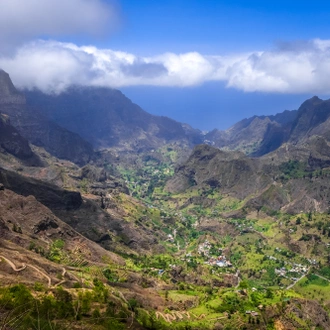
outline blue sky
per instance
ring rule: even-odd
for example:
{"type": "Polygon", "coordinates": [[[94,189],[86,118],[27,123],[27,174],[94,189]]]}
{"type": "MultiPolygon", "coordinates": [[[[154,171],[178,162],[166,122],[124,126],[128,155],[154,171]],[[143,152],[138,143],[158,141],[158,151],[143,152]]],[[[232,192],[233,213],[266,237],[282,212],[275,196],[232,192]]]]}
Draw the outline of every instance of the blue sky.
{"type": "Polygon", "coordinates": [[[104,86],[117,88],[147,111],[155,114],[168,116],[204,130],[216,128],[226,129],[240,119],[257,114],[272,114],[288,109],[296,109],[307,98],[317,95],[323,98],[330,98],[330,4],[323,1],[277,1],[155,0],[25,0],[0,0],[0,44],[0,67],[10,74],[15,84],[21,88],[38,88],[48,93],[60,93],[72,84],[87,86],[104,86]]]}
{"type": "MultiPolygon", "coordinates": [[[[153,55],[167,51],[176,52],[197,51],[204,54],[227,54],[238,52],[272,49],[282,44],[299,42],[316,38],[328,39],[330,34],[330,4],[323,1],[204,1],[191,0],[187,1],[152,1],[148,0],[134,1],[121,1],[124,18],[126,23],[110,43],[111,47],[122,49],[142,55],[153,55]]],[[[207,130],[215,127],[225,129],[240,119],[254,115],[271,114],[288,109],[295,109],[314,93],[248,93],[232,88],[226,88],[222,82],[204,84],[200,86],[184,88],[148,87],[126,87],[121,90],[150,113],[167,115],[180,121],[188,122],[195,127],[207,130]]],[[[321,94],[325,98],[330,96],[321,94]]]]}
{"type": "Polygon", "coordinates": [[[164,1],[142,0],[137,1],[127,0],[121,0],[123,20],[122,30],[111,40],[109,45],[145,56],[169,51],[176,52],[185,52],[196,51],[206,54],[217,54],[221,53],[262,50],[266,48],[273,48],[276,42],[287,42],[317,38],[325,39],[329,38],[330,4],[325,1],[237,1],[201,0],[170,0],[164,1]]]}

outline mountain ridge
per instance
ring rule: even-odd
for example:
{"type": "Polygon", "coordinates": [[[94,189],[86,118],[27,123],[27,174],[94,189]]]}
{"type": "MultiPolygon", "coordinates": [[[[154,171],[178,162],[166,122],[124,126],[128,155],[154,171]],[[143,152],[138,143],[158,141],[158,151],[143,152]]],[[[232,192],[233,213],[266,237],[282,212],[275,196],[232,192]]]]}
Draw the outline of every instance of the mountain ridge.
{"type": "Polygon", "coordinates": [[[275,150],[285,143],[301,143],[313,135],[319,135],[329,139],[328,129],[329,125],[328,120],[330,112],[330,104],[329,100],[322,100],[315,96],[302,103],[298,110],[286,110],[280,113],[274,115],[264,116],[253,116],[240,121],[225,131],[220,131],[216,129],[207,133],[205,137],[211,145],[228,150],[241,150],[249,155],[257,157],[267,154],[275,150]]]}
{"type": "Polygon", "coordinates": [[[27,93],[27,104],[15,103],[16,93],[4,76],[12,102],[0,104],[0,111],[8,114],[0,117],[0,219],[0,279],[9,287],[0,289],[0,304],[9,296],[10,301],[8,313],[0,307],[0,324],[23,307],[17,297],[30,302],[22,329],[43,327],[50,330],[55,328],[128,329],[226,329],[240,327],[249,330],[283,328],[293,329],[328,328],[330,302],[328,293],[330,232],[328,219],[330,194],[330,142],[328,138],[328,103],[318,99],[307,100],[298,111],[270,116],[255,116],[238,123],[228,133],[219,133],[219,141],[227,138],[228,144],[219,148],[205,144],[205,137],[200,131],[167,118],[148,114],[117,91],[100,89],[70,89],[63,95],[45,95],[35,92],[27,93]],[[24,158],[32,153],[41,159],[43,167],[25,163],[24,158]],[[252,157],[246,154],[261,153],[261,146],[266,154],[252,157]],[[46,139],[53,135],[52,143],[46,139]]]}
{"type": "MultiPolygon", "coordinates": [[[[62,126],[62,136],[70,134],[65,132],[63,128],[78,135],[71,138],[78,140],[79,135],[96,149],[113,149],[124,152],[143,152],[161,147],[169,143],[174,143],[183,148],[191,148],[195,145],[206,143],[227,150],[240,150],[249,155],[259,157],[275,150],[285,143],[297,143],[312,135],[327,135],[330,102],[324,101],[315,96],[306,101],[296,110],[286,110],[275,115],[261,116],[254,116],[241,120],[225,131],[213,130],[205,134],[185,124],[177,122],[165,116],[155,116],[148,113],[135,104],[119,91],[114,89],[97,87],[86,87],[72,86],[60,94],[45,94],[40,91],[21,91],[26,101],[25,109],[29,109],[29,117],[34,110],[40,118],[44,118],[42,126],[52,126],[47,130],[55,130],[54,125],[62,126]]],[[[11,114],[13,123],[17,128],[20,124],[24,131],[30,133],[27,137],[31,142],[39,145],[43,145],[15,115],[11,114]]],[[[47,146],[51,153],[57,152],[58,157],[69,158],[68,153],[56,151],[56,146],[63,143],[55,140],[52,147],[48,145],[52,143],[50,140],[47,146]]],[[[10,80],[8,74],[2,73],[3,81],[7,82],[7,91],[12,91],[13,96],[18,93],[10,80]]],[[[85,156],[79,161],[87,163],[92,156],[92,149],[86,145],[81,150],[85,149],[85,156]]],[[[24,111],[2,111],[7,114],[19,112],[18,116],[23,116],[24,111]]],[[[23,119],[28,122],[28,117],[23,119]]],[[[47,137],[41,140],[47,141],[47,137]]],[[[64,136],[64,140],[69,138],[64,136]]]]}
{"type": "Polygon", "coordinates": [[[92,146],[78,135],[65,129],[46,117],[38,108],[27,106],[24,94],[18,92],[7,73],[0,69],[0,113],[7,115],[10,119],[11,125],[15,127],[21,135],[31,143],[44,148],[51,153],[60,158],[68,159],[81,164],[85,164],[92,159],[94,154],[92,146]],[[75,144],[75,148],[70,147],[75,144]]]}
{"type": "Polygon", "coordinates": [[[133,150],[157,148],[167,142],[175,141],[189,145],[203,142],[202,133],[186,124],[182,124],[164,116],[155,116],[148,113],[135,104],[119,91],[114,89],[91,87],[72,87],[59,95],[48,95],[38,91],[25,91],[27,103],[32,106],[36,106],[42,108],[52,120],[72,131],[77,133],[98,148],[119,147],[133,150]]]}

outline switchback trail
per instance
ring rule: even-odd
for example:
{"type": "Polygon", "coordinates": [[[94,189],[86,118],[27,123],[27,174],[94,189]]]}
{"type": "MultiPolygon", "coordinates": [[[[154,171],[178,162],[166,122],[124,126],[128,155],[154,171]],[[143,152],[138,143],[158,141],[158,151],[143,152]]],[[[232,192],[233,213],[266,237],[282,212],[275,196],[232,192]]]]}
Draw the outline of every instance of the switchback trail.
{"type": "MultiPolygon", "coordinates": [[[[6,257],[5,257],[2,255],[0,255],[0,258],[6,261],[15,272],[20,272],[24,270],[28,267],[33,269],[36,272],[46,278],[48,283],[48,287],[51,288],[52,286],[52,281],[50,277],[45,272],[30,264],[27,264],[23,263],[21,267],[18,268],[11,260],[6,257]]],[[[56,287],[64,283],[66,280],[63,279],[63,280],[58,283],[53,286],[56,287]]],[[[62,277],[64,277],[65,276],[67,272],[65,268],[63,267],[62,273],[62,277]]]]}
{"type": "Polygon", "coordinates": [[[19,272],[25,269],[26,269],[27,265],[26,267],[26,264],[23,263],[22,266],[23,267],[17,268],[15,264],[7,258],[1,255],[0,254],[0,258],[4,259],[11,267],[15,272],[19,272]]]}

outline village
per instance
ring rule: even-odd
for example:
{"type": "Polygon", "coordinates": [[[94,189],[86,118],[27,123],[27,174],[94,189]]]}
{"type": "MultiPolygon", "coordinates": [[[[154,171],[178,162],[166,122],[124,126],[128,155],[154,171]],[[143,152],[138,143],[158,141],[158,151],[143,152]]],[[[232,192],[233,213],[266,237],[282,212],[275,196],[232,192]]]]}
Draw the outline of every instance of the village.
{"type": "Polygon", "coordinates": [[[210,251],[212,247],[211,243],[207,240],[206,239],[203,243],[198,246],[198,254],[208,259],[209,260],[204,263],[212,266],[225,267],[232,267],[232,263],[228,260],[227,261],[226,256],[222,255],[216,256],[218,257],[211,256],[211,255],[210,251]]]}

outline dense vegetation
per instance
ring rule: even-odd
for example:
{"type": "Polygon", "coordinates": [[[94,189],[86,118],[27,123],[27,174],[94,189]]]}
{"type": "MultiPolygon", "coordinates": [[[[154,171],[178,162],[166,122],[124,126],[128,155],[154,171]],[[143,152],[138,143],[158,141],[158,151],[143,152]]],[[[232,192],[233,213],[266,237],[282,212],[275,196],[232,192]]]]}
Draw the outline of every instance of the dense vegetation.
{"type": "MultiPolygon", "coordinates": [[[[330,234],[328,214],[313,212],[290,214],[263,206],[256,208],[246,206],[245,201],[226,194],[221,194],[217,187],[192,185],[182,193],[171,194],[164,189],[167,179],[173,175],[175,168],[176,151],[170,147],[157,150],[157,157],[141,156],[134,165],[121,165],[115,169],[124,179],[134,199],[122,192],[112,194],[112,202],[125,211],[124,220],[153,233],[162,249],[152,253],[139,254],[131,250],[121,249],[130,243],[124,232],[112,238],[119,244],[114,251],[124,257],[125,263],[121,265],[104,260],[104,265],[90,264],[81,254],[77,255],[67,249],[67,243],[62,239],[53,240],[46,248],[39,246],[34,239],[29,244],[29,250],[48,260],[67,268],[74,280],[50,287],[40,283],[30,286],[14,284],[2,288],[0,294],[1,329],[75,329],[124,329],[138,327],[145,329],[276,329],[276,322],[286,323],[288,317],[299,324],[302,329],[312,329],[317,323],[288,311],[299,309],[304,299],[317,300],[315,316],[323,310],[329,311],[330,265],[330,234]],[[133,293],[137,285],[143,293],[133,293]]],[[[306,171],[306,164],[291,161],[280,166],[282,181],[325,174],[306,171]]],[[[84,178],[79,188],[85,193],[90,193],[94,181],[84,178]]],[[[23,229],[14,224],[12,230],[19,235],[23,229]]],[[[64,279],[58,274],[59,281],[64,279]]]]}

